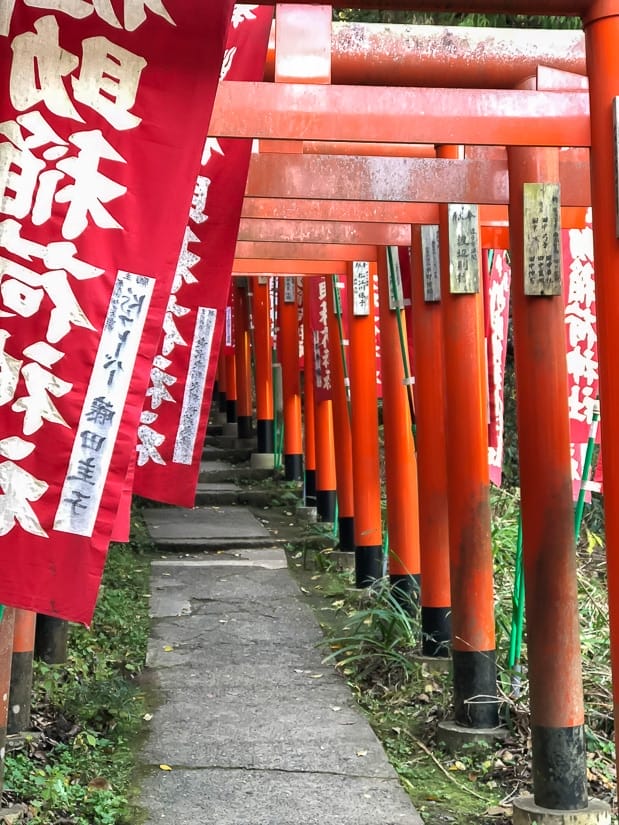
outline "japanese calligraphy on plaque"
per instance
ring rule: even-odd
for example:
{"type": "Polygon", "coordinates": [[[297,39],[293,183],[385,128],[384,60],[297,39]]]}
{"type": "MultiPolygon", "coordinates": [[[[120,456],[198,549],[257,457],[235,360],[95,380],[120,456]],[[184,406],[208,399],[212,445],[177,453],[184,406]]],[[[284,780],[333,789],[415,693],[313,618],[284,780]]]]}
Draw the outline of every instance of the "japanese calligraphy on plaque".
{"type": "Polygon", "coordinates": [[[389,308],[393,311],[404,308],[404,300],[401,270],[397,246],[390,246],[386,248],[389,294],[389,308]]]}
{"type": "Polygon", "coordinates": [[[295,277],[291,276],[284,276],[284,303],[296,303],[296,281],[295,277]]]}
{"type": "Polygon", "coordinates": [[[368,262],[353,262],[352,284],[353,294],[353,314],[356,316],[368,316],[370,313],[370,274],[368,262]]]}
{"type": "Polygon", "coordinates": [[[525,183],[523,192],[524,210],[524,295],[537,296],[558,296],[562,294],[561,281],[560,191],[559,184],[549,183],[525,183]]]}
{"type": "Polygon", "coordinates": [[[426,302],[433,302],[440,301],[441,294],[440,283],[439,227],[436,225],[425,225],[421,227],[421,237],[423,276],[424,298],[426,302]]]}
{"type": "Polygon", "coordinates": [[[450,204],[448,208],[450,275],[450,291],[454,294],[473,294],[479,292],[480,270],[478,214],[477,205],[461,204],[450,204]]]}

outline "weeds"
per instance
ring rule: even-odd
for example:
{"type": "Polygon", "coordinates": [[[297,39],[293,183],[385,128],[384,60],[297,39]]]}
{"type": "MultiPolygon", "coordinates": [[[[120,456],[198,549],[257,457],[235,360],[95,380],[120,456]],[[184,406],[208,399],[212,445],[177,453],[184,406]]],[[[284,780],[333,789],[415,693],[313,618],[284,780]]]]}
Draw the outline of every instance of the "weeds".
{"type": "MultiPolygon", "coordinates": [[[[430,671],[415,658],[421,639],[420,619],[413,605],[404,605],[394,594],[386,580],[375,583],[362,603],[347,593],[332,602],[326,623],[326,661],[332,661],[349,683],[426,822],[444,821],[443,811],[450,807],[450,818],[465,822],[508,817],[512,797],[531,792],[531,750],[525,628],[521,659],[517,669],[508,668],[508,651],[511,636],[515,553],[518,536],[519,500],[518,490],[493,490],[491,500],[493,518],[491,534],[495,569],[495,615],[497,631],[497,661],[502,715],[509,734],[506,742],[486,754],[469,754],[455,759],[442,752],[435,738],[437,723],[451,715],[451,674],[430,671]],[[432,762],[436,771],[428,778],[432,762]],[[513,692],[520,679],[520,690],[513,692]]],[[[602,537],[592,529],[592,518],[583,533],[578,552],[578,576],[586,724],[588,778],[591,795],[614,804],[616,779],[605,570],[602,537]]]]}
{"type": "Polygon", "coordinates": [[[418,623],[416,619],[417,608],[411,600],[406,601],[403,595],[392,590],[387,578],[377,581],[367,592],[367,605],[361,609],[344,614],[332,629],[328,644],[331,650],[325,661],[333,661],[345,672],[354,666],[357,679],[362,683],[375,680],[379,670],[382,678],[391,684],[406,682],[415,668],[413,654],[418,645],[418,623]]]}
{"type": "Polygon", "coordinates": [[[148,633],[148,560],[143,556],[149,544],[141,521],[135,517],[130,545],[111,545],[91,630],[72,624],[70,630],[68,662],[62,666],[35,662],[32,721],[39,736],[30,741],[27,750],[7,755],[5,764],[4,803],[27,802],[30,825],[51,825],[64,821],[79,825],[133,825],[134,819],[129,801],[133,763],[133,744],[141,727],[146,707],[145,699],[136,678],[144,663],[148,633]]]}

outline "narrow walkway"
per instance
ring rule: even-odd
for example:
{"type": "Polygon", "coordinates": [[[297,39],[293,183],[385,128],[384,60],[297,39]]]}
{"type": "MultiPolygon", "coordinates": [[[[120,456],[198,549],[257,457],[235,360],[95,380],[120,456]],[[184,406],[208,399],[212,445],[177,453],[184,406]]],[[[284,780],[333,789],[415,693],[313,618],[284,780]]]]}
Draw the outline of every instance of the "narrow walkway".
{"type": "Polygon", "coordinates": [[[143,775],[139,803],[146,812],[146,825],[169,823],[188,825],[402,825],[421,825],[421,820],[400,785],[376,737],[356,707],[347,685],[331,667],[322,664],[323,653],[317,648],[322,632],[287,568],[284,550],[273,546],[273,538],[247,508],[207,507],[188,512],[159,507],[146,512],[147,527],[164,555],[152,567],[152,625],[147,664],[161,697],[150,724],[150,734],[142,750],[143,775]]]}

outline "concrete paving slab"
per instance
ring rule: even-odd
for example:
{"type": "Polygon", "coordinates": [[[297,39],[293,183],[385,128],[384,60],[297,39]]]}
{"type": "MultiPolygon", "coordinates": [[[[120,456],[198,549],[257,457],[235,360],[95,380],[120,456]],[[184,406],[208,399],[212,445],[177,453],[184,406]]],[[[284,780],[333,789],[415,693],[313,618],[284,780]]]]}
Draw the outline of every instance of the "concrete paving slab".
{"type": "Polygon", "coordinates": [[[179,550],[199,547],[205,550],[213,550],[229,548],[249,548],[253,546],[268,546],[277,543],[277,539],[246,508],[230,506],[203,506],[191,510],[171,507],[143,509],[142,513],[149,534],[156,546],[179,550]]]}
{"type": "MultiPolygon", "coordinates": [[[[149,724],[151,729],[142,750],[143,776],[139,801],[146,814],[145,825],[182,822],[188,825],[306,825],[421,825],[421,821],[398,781],[377,738],[355,704],[348,686],[330,664],[322,662],[326,653],[317,621],[287,569],[240,567],[218,554],[210,559],[212,565],[195,564],[196,559],[161,559],[152,566],[152,622],[147,662],[161,701],[149,724]],[[170,766],[172,771],[160,770],[159,765],[170,766]]],[[[260,551],[248,549],[239,552],[248,561],[260,551]]]]}
{"type": "MultiPolygon", "coordinates": [[[[299,596],[299,588],[286,569],[271,571],[231,568],[224,562],[219,570],[215,569],[209,570],[208,575],[199,575],[191,562],[177,561],[173,559],[162,559],[154,562],[151,577],[152,600],[159,592],[173,588],[187,591],[189,598],[226,602],[264,601],[265,605],[276,599],[287,599],[299,596]]],[[[277,556],[285,561],[285,555],[281,549],[276,549],[277,556]]],[[[257,554],[259,550],[253,550],[244,554],[250,556],[257,554]]]]}
{"type": "Polygon", "coordinates": [[[242,614],[226,611],[224,606],[211,605],[208,615],[183,615],[156,623],[151,633],[153,649],[149,646],[149,664],[158,668],[190,662],[193,656],[198,655],[202,647],[218,645],[236,648],[250,646],[262,649],[265,655],[269,655],[269,648],[283,645],[292,648],[300,648],[315,645],[315,635],[305,627],[306,615],[301,612],[294,612],[287,606],[269,605],[262,616],[254,612],[242,614]],[[165,655],[161,655],[156,646],[159,641],[162,649],[172,647],[172,651],[164,650],[165,655]]]}
{"type": "Polygon", "coordinates": [[[187,823],[191,825],[312,825],[422,825],[422,820],[415,811],[397,780],[351,777],[334,774],[283,771],[277,772],[254,770],[206,770],[161,772],[155,769],[146,776],[143,784],[149,815],[146,825],[187,823]]]}
{"type": "Polygon", "coordinates": [[[227,702],[208,698],[202,693],[200,705],[192,701],[166,702],[165,715],[155,715],[150,723],[158,732],[144,749],[144,758],[151,764],[169,763],[172,748],[176,763],[187,768],[218,767],[341,773],[350,776],[365,776],[395,778],[395,773],[386,761],[381,747],[366,722],[351,711],[334,712],[323,706],[320,695],[310,697],[303,694],[284,699],[272,693],[266,696],[260,692],[252,704],[243,704],[231,695],[227,702]],[[178,734],[188,718],[196,717],[196,708],[200,708],[198,717],[179,743],[178,734]],[[297,737],[290,733],[295,730],[303,732],[302,748],[297,737]],[[206,738],[199,727],[208,719],[208,733],[206,738]],[[264,706],[273,708],[273,712],[265,713],[264,706]]]}
{"type": "Polygon", "coordinates": [[[343,680],[330,668],[304,668],[308,659],[297,653],[263,662],[248,656],[244,662],[229,663],[226,650],[217,648],[212,656],[210,649],[198,668],[195,657],[191,664],[160,669],[158,687],[167,700],[154,714],[150,724],[154,734],[144,748],[144,758],[150,763],[168,762],[172,752],[177,764],[197,768],[213,766],[345,772],[349,774],[391,777],[393,773],[374,734],[359,713],[343,680]],[[179,732],[192,717],[198,721],[179,739],[179,732]],[[303,732],[303,742],[301,747],[291,731],[303,732]],[[202,730],[202,722],[208,719],[208,731],[202,730]],[[183,685],[179,696],[178,685],[183,685]]]}

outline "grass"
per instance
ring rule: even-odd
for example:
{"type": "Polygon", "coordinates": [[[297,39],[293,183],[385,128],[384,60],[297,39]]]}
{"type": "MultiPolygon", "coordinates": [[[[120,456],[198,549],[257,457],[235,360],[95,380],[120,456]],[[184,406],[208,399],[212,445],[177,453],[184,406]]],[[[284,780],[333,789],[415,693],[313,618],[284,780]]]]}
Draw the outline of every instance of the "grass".
{"type": "MultiPolygon", "coordinates": [[[[413,657],[420,644],[420,623],[416,610],[396,599],[385,582],[380,582],[360,601],[349,574],[333,572],[328,550],[320,550],[320,541],[333,538],[324,525],[305,526],[305,535],[291,552],[291,563],[326,633],[325,656],[346,678],[422,817],[428,825],[508,822],[512,797],[530,790],[531,760],[528,693],[526,689],[526,634],[523,652],[523,689],[518,697],[511,695],[512,674],[507,667],[518,509],[517,493],[494,490],[492,496],[497,654],[504,715],[509,727],[508,741],[490,750],[466,750],[454,757],[442,750],[435,737],[437,723],[451,715],[451,674],[432,671],[413,657]]],[[[130,801],[135,742],[148,707],[138,677],[144,661],[148,629],[148,545],[140,519],[136,517],[130,546],[112,545],[92,630],[71,626],[69,663],[56,667],[37,663],[33,718],[43,735],[41,742],[33,741],[27,751],[6,757],[5,802],[27,801],[32,825],[134,825],[137,818],[130,801]]],[[[578,557],[588,768],[591,796],[614,803],[616,779],[604,556],[595,512],[579,544],[578,557]]]]}
{"type": "Polygon", "coordinates": [[[135,816],[130,801],[135,742],[142,726],[147,704],[138,677],[144,663],[148,636],[148,566],[146,533],[137,515],[134,520],[131,542],[127,545],[111,544],[91,630],[79,625],[70,625],[68,662],[59,666],[35,662],[32,721],[41,736],[32,739],[27,749],[7,756],[5,761],[4,804],[27,803],[30,825],[56,825],[61,822],[76,825],[135,825],[135,816]]]}
{"type": "MultiPolygon", "coordinates": [[[[327,575],[322,562],[313,574],[296,569],[311,597],[326,635],[325,656],[347,680],[426,823],[456,822],[465,825],[481,822],[507,822],[511,815],[512,797],[531,792],[531,755],[528,690],[526,676],[526,627],[522,655],[521,691],[513,695],[515,673],[508,668],[515,552],[518,530],[518,490],[494,490],[492,494],[492,541],[495,569],[495,613],[497,633],[497,663],[502,714],[508,729],[508,740],[489,750],[465,750],[456,757],[442,750],[435,737],[438,722],[451,716],[451,674],[430,671],[413,656],[420,646],[421,628],[417,611],[395,599],[386,581],[377,582],[360,603],[349,576],[327,575]]],[[[601,535],[588,526],[578,546],[578,576],[586,724],[588,776],[591,796],[615,804],[616,776],[605,570],[601,535]]],[[[600,525],[594,512],[589,524],[600,525]]]]}

